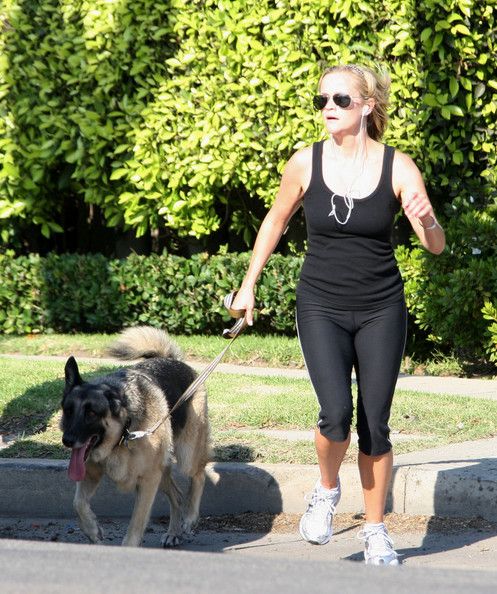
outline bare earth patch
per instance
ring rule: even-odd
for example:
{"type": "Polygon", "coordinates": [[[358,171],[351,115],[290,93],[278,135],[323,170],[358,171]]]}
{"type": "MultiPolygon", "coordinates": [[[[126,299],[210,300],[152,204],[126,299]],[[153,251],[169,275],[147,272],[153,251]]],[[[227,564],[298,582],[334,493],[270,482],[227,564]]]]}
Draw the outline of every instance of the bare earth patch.
{"type": "MultiPolygon", "coordinates": [[[[300,514],[289,514],[283,513],[275,515],[266,513],[246,513],[233,516],[209,516],[202,518],[199,524],[199,529],[220,532],[238,531],[256,533],[293,533],[298,532],[298,526],[300,519],[300,514]]],[[[454,533],[468,530],[497,531],[497,523],[493,523],[481,518],[453,518],[426,516],[410,516],[392,513],[388,513],[385,517],[385,523],[389,531],[394,533],[417,532],[427,532],[454,533]]],[[[333,523],[335,533],[353,529],[360,529],[364,522],[364,514],[339,513],[334,516],[333,523]]]]}
{"type": "MultiPolygon", "coordinates": [[[[298,535],[299,514],[244,513],[236,515],[208,516],[201,518],[196,533],[201,534],[217,533],[226,537],[246,534],[298,535]]],[[[445,539],[452,535],[459,535],[481,533],[480,540],[497,534],[497,524],[478,518],[450,518],[423,516],[410,516],[390,513],[385,516],[385,522],[390,533],[394,535],[411,534],[438,534],[445,539]]],[[[67,519],[54,519],[0,518],[0,539],[11,539],[66,542],[73,543],[88,543],[87,539],[81,531],[75,518],[67,519]]],[[[364,522],[363,514],[339,513],[333,518],[334,532],[336,536],[360,530],[364,522]]],[[[106,544],[120,544],[128,526],[129,519],[110,519],[100,518],[104,531],[106,544]]],[[[156,535],[163,533],[169,522],[168,517],[160,517],[151,520],[145,536],[145,544],[158,547],[156,535]]]]}

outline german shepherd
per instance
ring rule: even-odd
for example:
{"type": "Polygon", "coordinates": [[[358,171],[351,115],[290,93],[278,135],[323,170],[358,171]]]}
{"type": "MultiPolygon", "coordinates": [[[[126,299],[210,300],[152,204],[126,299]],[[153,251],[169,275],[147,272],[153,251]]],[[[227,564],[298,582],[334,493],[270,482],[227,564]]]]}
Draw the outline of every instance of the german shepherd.
{"type": "Polygon", "coordinates": [[[110,355],[123,360],[145,358],[142,362],[123,368],[104,376],[86,381],[81,378],[75,358],[71,356],[66,362],[61,424],[63,445],[72,449],[68,472],[71,479],[77,482],[74,504],[82,530],[92,543],[102,543],[103,533],[89,503],[105,473],[123,491],[136,490],[136,499],[130,523],[122,545],[140,547],[156,494],[159,488],[167,495],[170,503],[170,520],[168,529],[160,541],[163,547],[179,546],[183,536],[190,534],[198,519],[200,502],[205,482],[205,467],[210,458],[210,440],[206,392],[203,385],[150,435],[125,443],[126,431],[142,431],[151,427],[166,415],[197,375],[183,360],[180,350],[165,332],[151,327],[142,326],[126,330],[108,350],[110,355]],[[172,467],[174,460],[182,473],[191,479],[189,489],[185,499],[172,474],[172,467]]]}

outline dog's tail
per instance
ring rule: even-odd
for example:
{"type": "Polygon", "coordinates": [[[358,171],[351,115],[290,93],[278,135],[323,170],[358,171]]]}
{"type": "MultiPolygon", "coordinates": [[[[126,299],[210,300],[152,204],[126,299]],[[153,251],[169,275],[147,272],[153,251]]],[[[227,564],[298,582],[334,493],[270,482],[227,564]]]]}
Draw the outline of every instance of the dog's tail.
{"type": "Polygon", "coordinates": [[[109,355],[122,360],[129,360],[143,358],[163,357],[178,360],[183,360],[183,355],[179,347],[169,336],[165,331],[149,326],[139,326],[124,330],[116,341],[108,347],[107,352],[109,355]]]}

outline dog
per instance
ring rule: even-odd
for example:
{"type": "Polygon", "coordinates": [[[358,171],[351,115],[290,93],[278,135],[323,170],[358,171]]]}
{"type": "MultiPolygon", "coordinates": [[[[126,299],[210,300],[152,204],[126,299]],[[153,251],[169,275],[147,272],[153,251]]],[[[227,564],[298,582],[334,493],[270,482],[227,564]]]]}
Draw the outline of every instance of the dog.
{"type": "Polygon", "coordinates": [[[140,547],[156,494],[160,488],[167,496],[170,503],[170,519],[168,529],[161,539],[162,547],[178,546],[186,536],[190,535],[199,517],[200,502],[205,482],[205,467],[211,456],[206,389],[201,385],[189,400],[180,405],[152,434],[126,443],[125,438],[129,431],[145,431],[165,417],[196,376],[194,370],[184,362],[181,352],[165,331],[145,326],[126,329],[108,350],[109,354],[121,360],[145,359],[139,363],[122,368],[96,379],[82,380],[75,357],[70,356],[65,365],[65,385],[62,401],[61,427],[63,444],[72,450],[68,471],[70,478],[77,482],[74,503],[82,530],[92,543],[103,543],[103,532],[90,505],[90,501],[105,474],[123,491],[136,490],[134,507],[128,529],[122,545],[140,547]],[[174,461],[181,473],[190,478],[190,485],[185,498],[173,477],[172,470],[174,461]]]}

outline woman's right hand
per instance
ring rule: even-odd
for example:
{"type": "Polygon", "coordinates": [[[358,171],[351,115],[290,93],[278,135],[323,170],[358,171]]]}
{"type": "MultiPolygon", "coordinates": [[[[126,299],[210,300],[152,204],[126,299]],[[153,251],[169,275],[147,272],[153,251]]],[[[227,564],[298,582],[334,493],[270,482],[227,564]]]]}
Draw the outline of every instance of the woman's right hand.
{"type": "Polygon", "coordinates": [[[250,288],[244,288],[242,287],[237,293],[235,298],[231,306],[231,309],[238,310],[245,310],[245,318],[249,326],[253,326],[253,314],[255,303],[255,299],[254,290],[250,288]]]}

